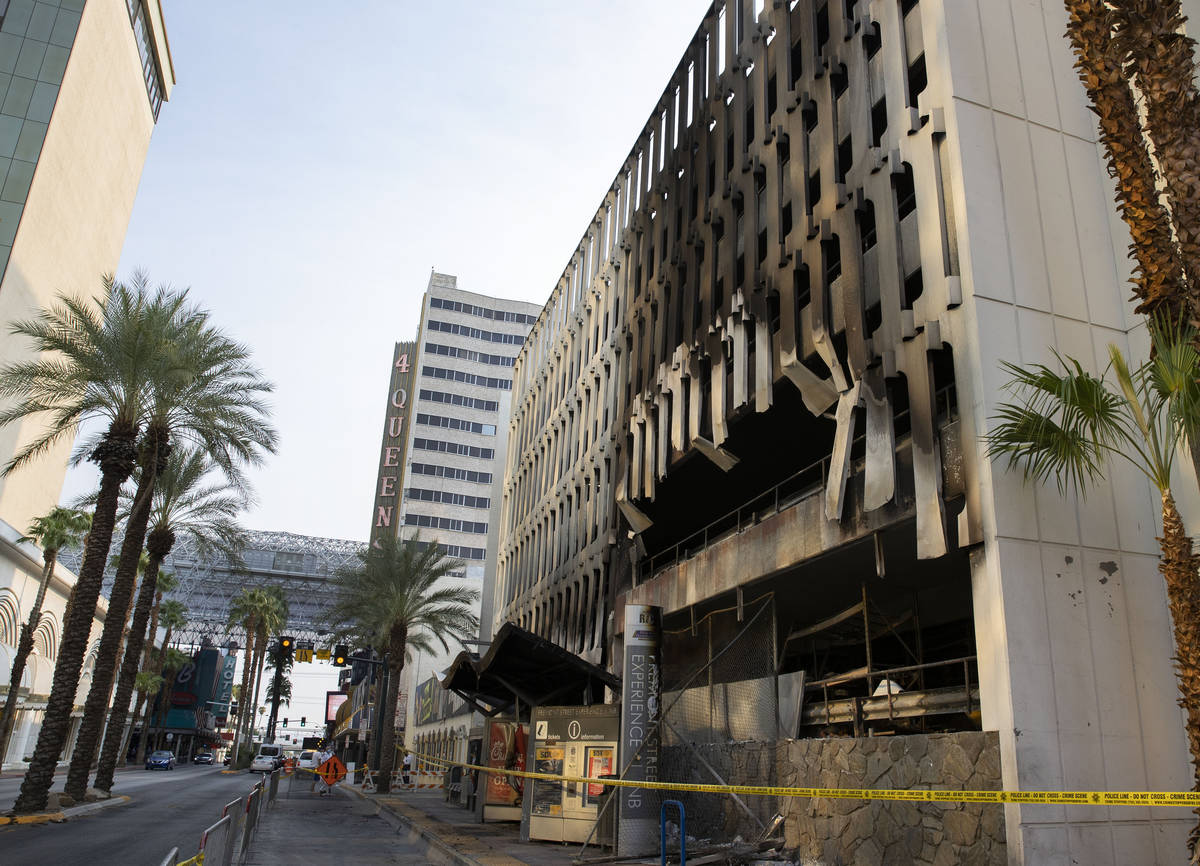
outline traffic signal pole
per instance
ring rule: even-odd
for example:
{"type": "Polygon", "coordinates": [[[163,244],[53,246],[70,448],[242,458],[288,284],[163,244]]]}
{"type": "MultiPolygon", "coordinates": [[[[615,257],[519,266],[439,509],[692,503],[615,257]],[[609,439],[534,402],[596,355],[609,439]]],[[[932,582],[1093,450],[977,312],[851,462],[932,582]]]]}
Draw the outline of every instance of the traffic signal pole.
{"type": "Polygon", "coordinates": [[[275,737],[275,730],[282,688],[283,670],[295,647],[295,639],[286,635],[279,639],[277,646],[277,654],[273,680],[273,695],[266,734],[264,742],[274,743],[275,737]]]}

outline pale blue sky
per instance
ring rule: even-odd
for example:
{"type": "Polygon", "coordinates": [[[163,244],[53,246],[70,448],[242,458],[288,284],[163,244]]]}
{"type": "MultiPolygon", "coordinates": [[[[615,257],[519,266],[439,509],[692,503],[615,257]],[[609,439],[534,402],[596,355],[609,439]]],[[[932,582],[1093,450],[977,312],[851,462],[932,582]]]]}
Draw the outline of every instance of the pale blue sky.
{"type": "MultiPolygon", "coordinates": [[[[253,477],[261,502],[244,520],[251,528],[355,539],[366,538],[393,342],[414,336],[430,267],[459,276],[460,288],[541,303],[546,299],[710,4],[705,0],[632,0],[484,3],[337,2],[206,2],[163,0],[178,83],[154,133],[120,265],[120,276],[144,267],[154,281],[189,287],[230,333],[253,346],[257,362],[277,385],[275,420],[281,432],[281,452],[253,477]]],[[[87,467],[69,474],[64,500],[94,488],[95,476],[87,467]]]]}

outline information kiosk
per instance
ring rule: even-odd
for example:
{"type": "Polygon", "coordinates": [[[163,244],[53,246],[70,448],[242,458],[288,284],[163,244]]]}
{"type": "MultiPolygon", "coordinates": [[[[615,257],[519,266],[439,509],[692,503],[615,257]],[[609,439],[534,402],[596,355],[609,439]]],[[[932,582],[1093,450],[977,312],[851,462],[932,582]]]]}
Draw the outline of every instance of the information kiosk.
{"type": "MultiPolygon", "coordinates": [[[[534,772],[565,776],[594,778],[619,774],[618,747],[620,724],[620,706],[598,704],[584,707],[535,707],[531,718],[530,769],[534,772]]],[[[584,842],[597,819],[604,785],[529,779],[528,838],[552,841],[584,842]]]]}

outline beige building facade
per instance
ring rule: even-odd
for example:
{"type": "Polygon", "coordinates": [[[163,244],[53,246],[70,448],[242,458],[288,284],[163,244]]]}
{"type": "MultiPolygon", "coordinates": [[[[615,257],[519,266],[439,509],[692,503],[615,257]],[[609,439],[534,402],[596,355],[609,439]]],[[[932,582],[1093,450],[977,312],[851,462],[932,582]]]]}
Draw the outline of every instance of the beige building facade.
{"type": "MultiPolygon", "coordinates": [[[[150,139],[163,101],[169,97],[175,79],[160,0],[12,0],[0,4],[0,324],[0,365],[29,358],[27,345],[7,334],[8,323],[32,316],[62,292],[89,298],[100,290],[102,276],[116,271],[150,139]]],[[[6,686],[19,631],[36,594],[42,562],[39,550],[18,540],[32,521],[58,502],[72,443],[64,440],[51,452],[0,480],[0,681],[6,686]]],[[[27,691],[6,761],[19,762],[33,747],[50,681],[61,621],[74,576],[60,567],[50,588],[33,661],[25,674],[27,691]]],[[[6,461],[39,432],[37,420],[0,428],[0,460],[6,461]]],[[[90,656],[79,692],[81,700],[90,682],[90,656]]],[[[102,601],[94,628],[97,638],[104,609],[102,601]]]]}

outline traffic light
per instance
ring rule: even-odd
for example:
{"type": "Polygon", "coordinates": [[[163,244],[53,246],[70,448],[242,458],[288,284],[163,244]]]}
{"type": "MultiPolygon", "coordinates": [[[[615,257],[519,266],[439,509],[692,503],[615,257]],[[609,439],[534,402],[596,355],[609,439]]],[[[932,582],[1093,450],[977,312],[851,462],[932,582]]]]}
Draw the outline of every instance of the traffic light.
{"type": "Polygon", "coordinates": [[[302,727],[306,727],[306,716],[302,716],[301,721],[301,725],[302,727]]]}
{"type": "Polygon", "coordinates": [[[282,721],[282,727],[286,728],[288,725],[288,718],[284,717],[282,721]]]}
{"type": "Polygon", "coordinates": [[[290,636],[282,636],[280,639],[280,649],[285,657],[290,656],[295,647],[295,639],[290,636]]]}
{"type": "Polygon", "coordinates": [[[337,645],[334,649],[332,663],[335,666],[344,666],[348,664],[348,647],[345,645],[337,645]]]}

